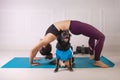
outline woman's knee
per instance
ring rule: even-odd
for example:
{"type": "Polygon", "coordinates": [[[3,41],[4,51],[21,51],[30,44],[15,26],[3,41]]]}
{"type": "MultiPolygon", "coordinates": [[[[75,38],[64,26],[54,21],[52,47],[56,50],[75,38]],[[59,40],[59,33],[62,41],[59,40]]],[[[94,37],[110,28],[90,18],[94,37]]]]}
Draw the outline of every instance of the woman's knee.
{"type": "Polygon", "coordinates": [[[98,35],[97,42],[98,40],[100,44],[101,42],[104,43],[105,39],[105,35],[103,34],[99,36],[98,35]]]}
{"type": "Polygon", "coordinates": [[[103,33],[100,38],[101,39],[104,41],[105,39],[105,35],[103,33]]]}

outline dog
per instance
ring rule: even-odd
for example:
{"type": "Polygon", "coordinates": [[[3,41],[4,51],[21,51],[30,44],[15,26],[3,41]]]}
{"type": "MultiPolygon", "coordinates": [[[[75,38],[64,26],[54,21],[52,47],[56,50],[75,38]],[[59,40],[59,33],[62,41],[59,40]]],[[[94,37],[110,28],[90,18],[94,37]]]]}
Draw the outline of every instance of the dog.
{"type": "Polygon", "coordinates": [[[70,43],[70,38],[71,36],[68,30],[64,30],[66,31],[61,31],[57,38],[56,52],[56,60],[57,58],[56,63],[56,67],[54,71],[54,72],[58,72],[58,70],[61,64],[60,65],[60,61],[63,61],[63,63],[67,63],[63,66],[66,67],[71,71],[73,71],[72,67],[72,63],[74,59],[72,55],[72,47],[70,43]]]}

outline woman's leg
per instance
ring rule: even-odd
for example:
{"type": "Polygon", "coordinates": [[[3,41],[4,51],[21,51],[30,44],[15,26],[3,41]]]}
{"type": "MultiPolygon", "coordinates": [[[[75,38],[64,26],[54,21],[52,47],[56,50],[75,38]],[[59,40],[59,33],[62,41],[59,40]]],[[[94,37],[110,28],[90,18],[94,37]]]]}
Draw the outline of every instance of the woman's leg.
{"type": "Polygon", "coordinates": [[[94,48],[93,52],[94,50],[95,60],[95,64],[94,65],[102,67],[109,67],[106,65],[101,61],[100,62],[100,57],[104,42],[105,38],[106,37],[102,34],[104,33],[102,33],[98,30],[96,29],[98,28],[93,27],[93,26],[86,23],[81,22],[77,21],[71,21],[70,29],[71,33],[76,34],[76,35],[83,34],[85,36],[89,37],[90,38],[89,43],[92,49],[94,48]],[[96,42],[94,41],[97,40],[96,42]],[[95,43],[95,47],[94,45],[95,43]],[[96,40],[93,40],[94,39],[96,40]]]}
{"type": "Polygon", "coordinates": [[[97,66],[104,68],[107,68],[109,66],[105,64],[101,61],[100,60],[100,56],[103,48],[105,37],[102,33],[100,35],[99,33],[96,39],[96,43],[95,44],[95,39],[94,38],[90,38],[89,43],[90,46],[92,50],[91,54],[90,59],[93,59],[93,57],[95,61],[94,65],[97,66]],[[94,54],[94,55],[93,56],[93,54],[94,54]]]}
{"type": "Polygon", "coordinates": [[[104,43],[105,37],[106,36],[102,35],[98,38],[100,39],[97,39],[95,49],[95,59],[96,61],[100,60],[100,55],[102,51],[104,43]]]}
{"type": "Polygon", "coordinates": [[[100,60],[101,51],[102,51],[104,43],[105,37],[104,35],[101,35],[97,41],[96,43],[95,50],[95,61],[94,65],[97,66],[104,68],[108,68],[108,65],[105,64],[101,61],[100,60]]]}
{"type": "Polygon", "coordinates": [[[89,38],[89,45],[90,51],[90,55],[94,55],[94,51],[95,43],[95,39],[93,38],[89,38]]]}
{"type": "Polygon", "coordinates": [[[89,38],[89,42],[87,43],[89,43],[90,55],[90,59],[94,59],[94,51],[95,43],[95,39],[93,38],[89,38]]]}

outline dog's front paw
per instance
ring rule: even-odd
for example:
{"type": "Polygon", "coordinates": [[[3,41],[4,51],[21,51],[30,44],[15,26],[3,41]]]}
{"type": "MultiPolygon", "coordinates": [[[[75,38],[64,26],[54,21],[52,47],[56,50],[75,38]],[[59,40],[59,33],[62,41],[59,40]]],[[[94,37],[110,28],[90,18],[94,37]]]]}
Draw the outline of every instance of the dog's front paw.
{"type": "Polygon", "coordinates": [[[73,70],[71,67],[67,68],[70,69],[68,70],[72,72],[73,70]]]}
{"type": "Polygon", "coordinates": [[[54,72],[58,72],[58,68],[57,67],[54,71],[54,72]]]}

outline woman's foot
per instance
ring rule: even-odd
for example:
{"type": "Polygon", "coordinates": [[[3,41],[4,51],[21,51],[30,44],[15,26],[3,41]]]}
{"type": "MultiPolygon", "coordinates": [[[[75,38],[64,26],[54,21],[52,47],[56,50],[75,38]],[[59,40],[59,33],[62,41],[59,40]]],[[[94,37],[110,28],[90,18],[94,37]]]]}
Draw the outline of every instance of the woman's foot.
{"type": "Polygon", "coordinates": [[[94,59],[94,52],[92,48],[90,47],[89,46],[90,56],[89,58],[90,60],[94,59]]]}
{"type": "Polygon", "coordinates": [[[102,68],[108,68],[109,66],[105,64],[101,61],[96,61],[95,60],[94,65],[102,68]]]}
{"type": "Polygon", "coordinates": [[[92,60],[94,59],[94,55],[90,55],[89,59],[92,60]]]}

